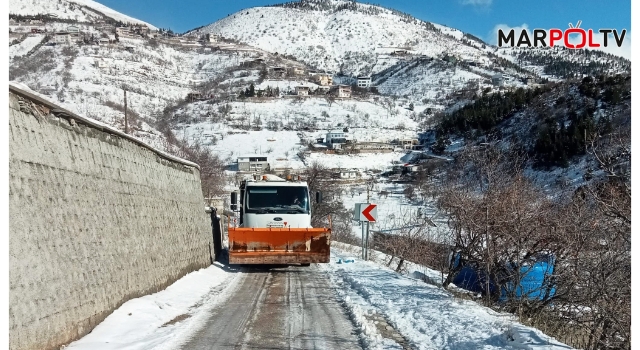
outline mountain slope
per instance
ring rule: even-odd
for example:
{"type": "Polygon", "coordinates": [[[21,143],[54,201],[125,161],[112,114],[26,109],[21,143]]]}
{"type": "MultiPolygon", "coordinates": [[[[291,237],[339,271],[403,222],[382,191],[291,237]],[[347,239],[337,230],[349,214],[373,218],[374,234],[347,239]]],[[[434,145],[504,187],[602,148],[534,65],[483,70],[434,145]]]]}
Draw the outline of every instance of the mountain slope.
{"type": "Polygon", "coordinates": [[[267,7],[256,7],[240,11],[209,25],[195,29],[190,34],[202,35],[212,33],[276,54],[298,60],[316,69],[330,72],[338,77],[333,81],[343,84],[355,84],[355,76],[372,75],[373,83],[384,95],[411,96],[417,100],[443,98],[462,89],[472,93],[492,86],[491,77],[497,74],[503,74],[505,86],[516,87],[523,86],[523,79],[531,75],[538,82],[590,75],[630,73],[630,61],[600,52],[557,48],[547,50],[511,48],[499,48],[487,44],[474,36],[449,27],[419,20],[407,14],[377,6],[342,0],[303,0],[267,7]]]}
{"type": "Polygon", "coordinates": [[[303,61],[320,69],[351,74],[365,74],[376,73],[404,59],[390,54],[398,50],[408,50],[408,54],[435,56],[445,53],[456,54],[463,58],[476,58],[482,60],[482,49],[467,45],[461,45],[462,32],[442,26],[434,25],[394,11],[371,5],[360,4],[349,1],[331,0],[318,2],[315,7],[300,8],[282,7],[258,7],[238,12],[210,25],[197,29],[195,33],[216,33],[226,37],[232,38],[267,51],[294,56],[303,61]]]}
{"type": "Polygon", "coordinates": [[[108,18],[125,23],[140,24],[144,24],[154,31],[156,27],[148,23],[126,15],[116,11],[110,8],[92,0],[71,0],[49,1],[27,0],[11,0],[9,4],[9,14],[25,16],[48,15],[59,19],[76,21],[81,22],[94,22],[95,20],[108,18]]]}

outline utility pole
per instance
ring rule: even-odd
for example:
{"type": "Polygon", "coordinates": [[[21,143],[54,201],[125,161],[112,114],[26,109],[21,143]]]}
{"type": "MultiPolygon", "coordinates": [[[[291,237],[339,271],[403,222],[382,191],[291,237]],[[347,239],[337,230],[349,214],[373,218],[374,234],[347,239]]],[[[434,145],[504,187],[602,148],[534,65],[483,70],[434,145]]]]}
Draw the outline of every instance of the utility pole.
{"type": "Polygon", "coordinates": [[[366,261],[366,248],[365,237],[366,233],[365,228],[365,222],[363,221],[361,221],[362,240],[361,239],[362,245],[362,259],[366,261]]]}
{"type": "Polygon", "coordinates": [[[128,134],[128,127],[127,108],[127,92],[126,88],[123,88],[124,92],[124,130],[125,134],[128,134]]]}

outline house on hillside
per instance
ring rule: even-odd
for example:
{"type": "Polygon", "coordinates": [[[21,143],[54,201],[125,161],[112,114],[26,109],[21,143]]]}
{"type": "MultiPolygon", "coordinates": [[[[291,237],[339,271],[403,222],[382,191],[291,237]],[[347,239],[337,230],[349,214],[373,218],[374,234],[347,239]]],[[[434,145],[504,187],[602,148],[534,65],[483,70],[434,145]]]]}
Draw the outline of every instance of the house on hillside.
{"type": "Polygon", "coordinates": [[[272,76],[277,77],[285,77],[286,75],[286,70],[284,67],[278,66],[274,66],[276,67],[270,67],[269,70],[269,74],[270,72],[272,76]]]}
{"type": "Polygon", "coordinates": [[[292,69],[292,73],[295,75],[304,75],[305,73],[305,72],[304,68],[300,67],[293,67],[292,69]]]}
{"type": "Polygon", "coordinates": [[[343,144],[347,143],[347,134],[344,130],[340,129],[334,129],[329,131],[326,135],[325,140],[325,144],[331,148],[338,149],[342,148],[343,144]]]}
{"type": "Polygon", "coordinates": [[[357,77],[357,86],[361,88],[369,88],[371,85],[371,77],[369,76],[360,76],[362,77],[357,77]]]}
{"type": "Polygon", "coordinates": [[[336,143],[346,143],[347,133],[342,129],[332,129],[326,134],[325,139],[327,144],[336,143]]]}
{"type": "Polygon", "coordinates": [[[217,34],[211,33],[207,33],[206,36],[206,41],[208,41],[210,43],[216,43],[220,41],[221,39],[221,37],[217,34]]]}
{"type": "Polygon", "coordinates": [[[310,88],[307,86],[296,86],[295,89],[296,95],[303,96],[308,96],[310,91],[310,88]]]}
{"type": "Polygon", "coordinates": [[[523,83],[529,86],[531,86],[535,84],[535,78],[532,76],[528,76],[524,78],[523,79],[523,83]]]}
{"type": "Polygon", "coordinates": [[[239,156],[237,159],[238,171],[242,171],[259,172],[268,171],[270,170],[270,166],[268,161],[268,157],[264,156],[256,155],[248,155],[246,156],[239,156]]]}
{"type": "Polygon", "coordinates": [[[198,92],[191,92],[189,93],[188,94],[186,100],[190,102],[192,102],[200,100],[203,98],[202,94],[198,92]]]}
{"type": "Polygon", "coordinates": [[[355,179],[357,178],[359,173],[358,170],[352,169],[339,169],[333,172],[332,173],[332,177],[338,179],[355,179]]]}
{"type": "Polygon", "coordinates": [[[316,74],[311,77],[311,81],[318,84],[318,85],[325,86],[331,86],[333,83],[332,77],[330,75],[324,74],[316,74]]]}
{"type": "Polygon", "coordinates": [[[129,27],[116,27],[115,29],[115,33],[118,35],[127,35],[131,32],[130,31],[129,27]]]}
{"type": "Polygon", "coordinates": [[[492,84],[495,86],[501,87],[504,86],[504,77],[502,73],[498,73],[498,74],[493,75],[491,79],[492,84]]]}
{"type": "Polygon", "coordinates": [[[349,98],[351,97],[351,93],[352,91],[351,86],[345,85],[339,85],[334,89],[335,93],[338,98],[349,98]]]}
{"type": "Polygon", "coordinates": [[[52,41],[57,44],[71,44],[71,37],[69,33],[67,32],[58,32],[53,35],[52,41]]]}
{"type": "Polygon", "coordinates": [[[140,25],[134,25],[132,28],[132,32],[133,32],[139,35],[144,36],[148,35],[150,32],[150,30],[148,26],[143,24],[138,24],[140,25]]]}
{"type": "Polygon", "coordinates": [[[400,139],[399,142],[403,149],[408,150],[414,149],[414,146],[418,146],[420,144],[418,139],[400,139]]]}

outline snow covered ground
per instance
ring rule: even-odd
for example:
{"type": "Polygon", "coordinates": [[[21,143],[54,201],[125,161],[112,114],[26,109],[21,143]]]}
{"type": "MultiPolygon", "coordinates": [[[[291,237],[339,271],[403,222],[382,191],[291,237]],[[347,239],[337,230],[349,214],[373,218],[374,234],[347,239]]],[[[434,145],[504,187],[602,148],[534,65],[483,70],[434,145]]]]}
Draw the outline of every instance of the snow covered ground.
{"type": "Polygon", "coordinates": [[[30,34],[21,42],[15,45],[9,46],[9,57],[10,59],[16,56],[20,56],[25,54],[29,52],[33,48],[41,42],[46,36],[42,34],[30,34]]]}
{"type": "MultiPolygon", "coordinates": [[[[358,254],[356,247],[334,242],[332,248],[332,262],[321,267],[329,271],[333,284],[338,286],[338,294],[366,335],[369,348],[376,349],[400,348],[382,337],[376,324],[381,318],[418,349],[454,349],[458,350],[497,349],[570,349],[570,347],[559,342],[536,329],[519,324],[513,315],[494,311],[469,300],[463,300],[455,297],[449,292],[438,286],[425,283],[419,279],[400,275],[392,270],[372,261],[363,261],[353,256],[358,254]],[[353,259],[354,263],[344,263],[353,259]]],[[[413,276],[425,275],[433,281],[440,281],[441,275],[436,271],[413,265],[409,267],[413,276]]],[[[374,259],[381,259],[384,254],[373,254],[374,259]]]]}
{"type": "MultiPolygon", "coordinates": [[[[369,193],[369,203],[377,204],[377,223],[370,223],[370,230],[379,230],[394,233],[399,229],[405,227],[409,227],[417,221],[416,217],[423,216],[429,218],[435,226],[429,227],[428,234],[431,238],[433,242],[441,242],[450,236],[446,222],[446,218],[439,214],[437,209],[432,201],[423,201],[416,198],[412,201],[408,200],[403,192],[406,187],[402,184],[383,183],[379,183],[374,186],[374,190],[369,193]]],[[[367,194],[365,184],[354,186],[348,186],[342,194],[342,200],[346,208],[354,210],[356,203],[367,203],[367,194]]],[[[352,229],[352,233],[357,237],[361,237],[361,227],[355,220],[352,229]]]]}
{"type": "Polygon", "coordinates": [[[228,270],[224,265],[217,263],[209,267],[188,274],[165,289],[157,293],[130,300],[117,309],[101,323],[89,334],[65,347],[66,350],[120,350],[173,349],[178,347],[179,342],[194,329],[205,322],[207,314],[198,310],[208,309],[224,301],[233,290],[237,275],[228,270]]]}
{"type": "Polygon", "coordinates": [[[393,152],[389,153],[368,153],[344,155],[316,153],[312,153],[308,158],[309,165],[316,161],[319,163],[329,168],[372,170],[384,170],[390,167],[393,161],[399,160],[403,153],[393,152]]]}
{"type": "Polygon", "coordinates": [[[330,168],[340,168],[370,170],[384,170],[391,166],[393,161],[398,161],[405,153],[365,153],[353,155],[326,154],[313,152],[304,161],[297,155],[301,151],[306,150],[301,141],[315,142],[315,138],[324,138],[329,130],[348,128],[349,138],[362,142],[389,142],[394,139],[417,138],[418,124],[412,117],[412,112],[398,106],[393,107],[394,115],[390,116],[388,108],[383,107],[380,102],[352,100],[335,101],[331,106],[322,98],[312,97],[300,102],[287,98],[275,99],[264,102],[233,102],[213,105],[206,102],[191,103],[178,110],[176,114],[191,117],[188,122],[179,125],[175,135],[193,142],[201,142],[222,157],[234,163],[238,157],[250,154],[259,154],[268,157],[272,168],[286,168],[299,169],[316,162],[330,168]],[[225,121],[213,122],[208,118],[212,114],[216,114],[222,106],[231,107],[225,121]],[[308,125],[312,125],[320,131],[289,131],[282,128],[299,130],[308,125]],[[264,130],[240,130],[237,126],[254,127],[258,125],[264,130]]]}
{"type": "Polygon", "coordinates": [[[21,0],[10,0],[9,14],[28,15],[46,14],[56,18],[76,20],[82,22],[89,22],[96,19],[101,19],[103,15],[125,23],[142,24],[146,25],[153,30],[157,30],[158,28],[148,23],[123,14],[97,2],[90,0],[69,0],[47,1],[21,0]]]}
{"type": "MultiPolygon", "coordinates": [[[[410,271],[409,276],[403,276],[373,261],[366,262],[353,257],[359,253],[357,247],[334,242],[332,248],[331,264],[320,264],[318,268],[329,275],[337,297],[360,329],[367,349],[402,349],[398,342],[387,337],[375,323],[384,321],[398,335],[415,349],[517,349],[548,350],[571,349],[539,331],[516,322],[513,315],[495,312],[472,301],[459,299],[435,284],[441,280],[441,273],[411,264],[406,265],[410,271]],[[423,275],[436,282],[433,286],[420,280],[423,275]]],[[[202,326],[210,314],[208,311],[226,300],[233,292],[242,273],[218,262],[210,267],[188,274],[161,292],[127,301],[89,334],[65,348],[76,350],[102,350],[125,349],[133,350],[160,349],[177,349],[194,331],[202,326]]],[[[374,252],[373,259],[381,262],[385,255],[374,252]]]]}

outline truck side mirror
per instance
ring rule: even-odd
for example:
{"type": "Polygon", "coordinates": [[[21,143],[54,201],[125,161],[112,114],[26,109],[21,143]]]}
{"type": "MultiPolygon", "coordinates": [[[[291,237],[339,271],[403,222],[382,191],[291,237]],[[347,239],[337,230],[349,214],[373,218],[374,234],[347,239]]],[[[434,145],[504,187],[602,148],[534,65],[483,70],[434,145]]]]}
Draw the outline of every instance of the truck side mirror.
{"type": "Polygon", "coordinates": [[[236,211],[237,209],[237,192],[231,192],[231,209],[232,211],[236,211]]]}
{"type": "Polygon", "coordinates": [[[317,193],[316,191],[316,203],[321,203],[322,201],[322,192],[318,191],[317,193]]]}

